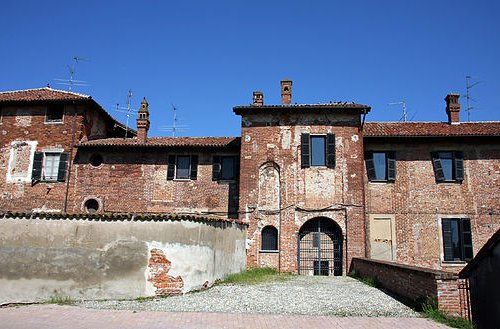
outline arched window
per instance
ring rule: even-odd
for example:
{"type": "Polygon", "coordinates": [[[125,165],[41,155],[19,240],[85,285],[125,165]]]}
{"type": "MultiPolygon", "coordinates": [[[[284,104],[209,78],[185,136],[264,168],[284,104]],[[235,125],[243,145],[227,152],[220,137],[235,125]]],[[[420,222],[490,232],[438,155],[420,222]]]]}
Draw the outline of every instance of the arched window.
{"type": "Polygon", "coordinates": [[[262,229],[261,235],[262,237],[262,245],[261,250],[275,251],[278,250],[278,230],[273,226],[267,226],[262,229]]]}

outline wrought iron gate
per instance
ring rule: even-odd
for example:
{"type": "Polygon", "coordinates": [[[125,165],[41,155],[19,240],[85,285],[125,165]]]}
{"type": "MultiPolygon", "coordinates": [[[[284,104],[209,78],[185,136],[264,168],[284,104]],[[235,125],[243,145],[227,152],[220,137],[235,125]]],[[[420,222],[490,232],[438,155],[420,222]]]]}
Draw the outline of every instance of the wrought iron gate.
{"type": "Polygon", "coordinates": [[[327,218],[315,218],[306,222],[302,227],[298,236],[298,273],[308,275],[323,275],[327,276],[336,275],[334,276],[342,275],[342,236],[341,231],[335,222],[327,218]]]}

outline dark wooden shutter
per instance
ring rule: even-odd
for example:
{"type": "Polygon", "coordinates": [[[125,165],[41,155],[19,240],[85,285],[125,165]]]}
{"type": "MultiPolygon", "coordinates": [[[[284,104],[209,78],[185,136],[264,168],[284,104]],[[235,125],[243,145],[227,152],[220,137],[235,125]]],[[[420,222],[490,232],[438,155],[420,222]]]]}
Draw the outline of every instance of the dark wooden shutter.
{"type": "Polygon", "coordinates": [[[395,152],[388,152],[386,153],[387,159],[387,180],[390,181],[395,181],[396,177],[396,161],[395,152]]]}
{"type": "Polygon", "coordinates": [[[234,156],[234,180],[239,180],[240,166],[240,157],[238,156],[234,156]]]}
{"type": "Polygon", "coordinates": [[[197,178],[198,157],[198,155],[191,155],[190,173],[190,179],[192,180],[196,180],[197,178]]]}
{"type": "Polygon", "coordinates": [[[175,171],[175,166],[176,156],[174,155],[169,155],[168,158],[168,163],[167,176],[167,180],[172,180],[174,179],[175,171]]]}
{"type": "Polygon", "coordinates": [[[301,164],[302,168],[310,167],[310,135],[306,133],[305,133],[301,135],[301,164]]]}
{"type": "Polygon", "coordinates": [[[461,220],[462,226],[462,230],[461,228],[462,233],[463,249],[463,256],[465,261],[470,261],[473,257],[473,250],[472,239],[471,226],[470,219],[463,219],[461,220]]]}
{"type": "Polygon", "coordinates": [[[58,174],[57,181],[62,182],[64,182],[66,178],[66,173],[68,157],[68,153],[61,153],[60,156],[58,171],[58,174]]]}
{"type": "Polygon", "coordinates": [[[32,181],[37,181],[41,180],[41,176],[43,164],[43,152],[35,152],[34,157],[33,167],[32,172],[32,181]]]}
{"type": "Polygon", "coordinates": [[[367,173],[368,178],[370,181],[375,180],[375,169],[373,159],[373,152],[365,152],[365,161],[367,172],[367,173]]]}
{"type": "Polygon", "coordinates": [[[335,168],[336,162],[336,149],[335,134],[333,134],[329,133],[328,135],[327,133],[327,146],[326,151],[327,167],[330,168],[335,168]]]}
{"type": "Polygon", "coordinates": [[[459,151],[455,151],[457,152],[454,152],[454,162],[455,176],[455,180],[458,181],[463,181],[464,177],[464,169],[463,156],[463,152],[459,151]]]}
{"type": "Polygon", "coordinates": [[[432,152],[431,155],[432,155],[432,159],[434,170],[436,182],[443,182],[445,179],[444,174],[438,152],[432,152]]]}
{"type": "Polygon", "coordinates": [[[215,181],[220,179],[221,177],[221,160],[220,156],[213,156],[212,167],[212,180],[215,181]]]}
{"type": "Polygon", "coordinates": [[[444,260],[447,261],[454,261],[453,252],[452,234],[451,223],[452,219],[442,219],[442,226],[443,240],[444,260]]]}

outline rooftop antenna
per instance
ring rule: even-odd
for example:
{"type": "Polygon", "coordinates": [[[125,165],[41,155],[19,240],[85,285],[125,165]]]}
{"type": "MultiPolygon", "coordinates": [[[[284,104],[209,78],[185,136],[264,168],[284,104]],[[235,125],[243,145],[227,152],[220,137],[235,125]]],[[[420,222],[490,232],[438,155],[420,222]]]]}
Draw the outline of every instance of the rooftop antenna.
{"type": "Polygon", "coordinates": [[[118,102],[116,105],[116,109],[115,110],[116,112],[125,113],[126,115],[126,122],[125,137],[123,138],[127,138],[128,134],[129,122],[130,115],[134,115],[136,114],[131,112],[131,107],[132,91],[133,90],[129,89],[127,97],[127,107],[120,107],[118,102]]]}
{"type": "Polygon", "coordinates": [[[75,56],[74,55],[72,65],[67,65],[68,70],[70,75],[69,79],[53,79],[60,82],[57,83],[63,85],[68,85],[68,90],[72,92],[73,86],[87,86],[89,85],[85,82],[87,81],[77,80],[74,79],[76,66],[80,60],[81,61],[86,61],[86,59],[81,57],[75,56]]]}
{"type": "Polygon", "coordinates": [[[172,137],[176,137],[175,136],[177,132],[185,131],[189,128],[188,127],[187,125],[178,125],[177,110],[176,106],[173,104],[171,104],[173,113],[173,121],[172,126],[164,126],[159,128],[160,131],[165,131],[172,132],[172,137]]]}
{"type": "Polygon", "coordinates": [[[474,101],[475,101],[470,95],[470,90],[475,86],[481,82],[479,81],[471,84],[471,82],[470,81],[472,77],[468,75],[467,77],[466,75],[466,94],[467,106],[467,110],[466,108],[468,121],[469,123],[471,120],[471,112],[474,108],[475,107],[471,106],[471,100],[474,101]]]}
{"type": "Polygon", "coordinates": [[[407,122],[408,120],[408,114],[407,110],[406,103],[405,101],[399,101],[401,102],[396,102],[388,103],[388,105],[402,105],[403,113],[403,115],[400,121],[407,122]]]}

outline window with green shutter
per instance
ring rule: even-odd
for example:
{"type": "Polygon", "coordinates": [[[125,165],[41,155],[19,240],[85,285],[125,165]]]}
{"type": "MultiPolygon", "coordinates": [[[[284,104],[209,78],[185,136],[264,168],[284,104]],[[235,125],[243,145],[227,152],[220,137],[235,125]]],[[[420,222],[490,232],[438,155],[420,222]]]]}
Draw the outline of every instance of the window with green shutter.
{"type": "Polygon", "coordinates": [[[473,257],[471,226],[470,219],[462,218],[442,218],[442,233],[444,261],[448,261],[452,262],[457,261],[461,262],[471,260],[473,257]]]}
{"type": "Polygon", "coordinates": [[[463,152],[459,151],[439,151],[437,152],[432,152],[431,154],[435,177],[437,183],[448,182],[462,182],[464,178],[464,161],[463,152]]]}
{"type": "Polygon", "coordinates": [[[365,163],[367,171],[367,174],[369,181],[395,181],[396,177],[396,161],[395,152],[389,151],[365,151],[365,163]]]}

